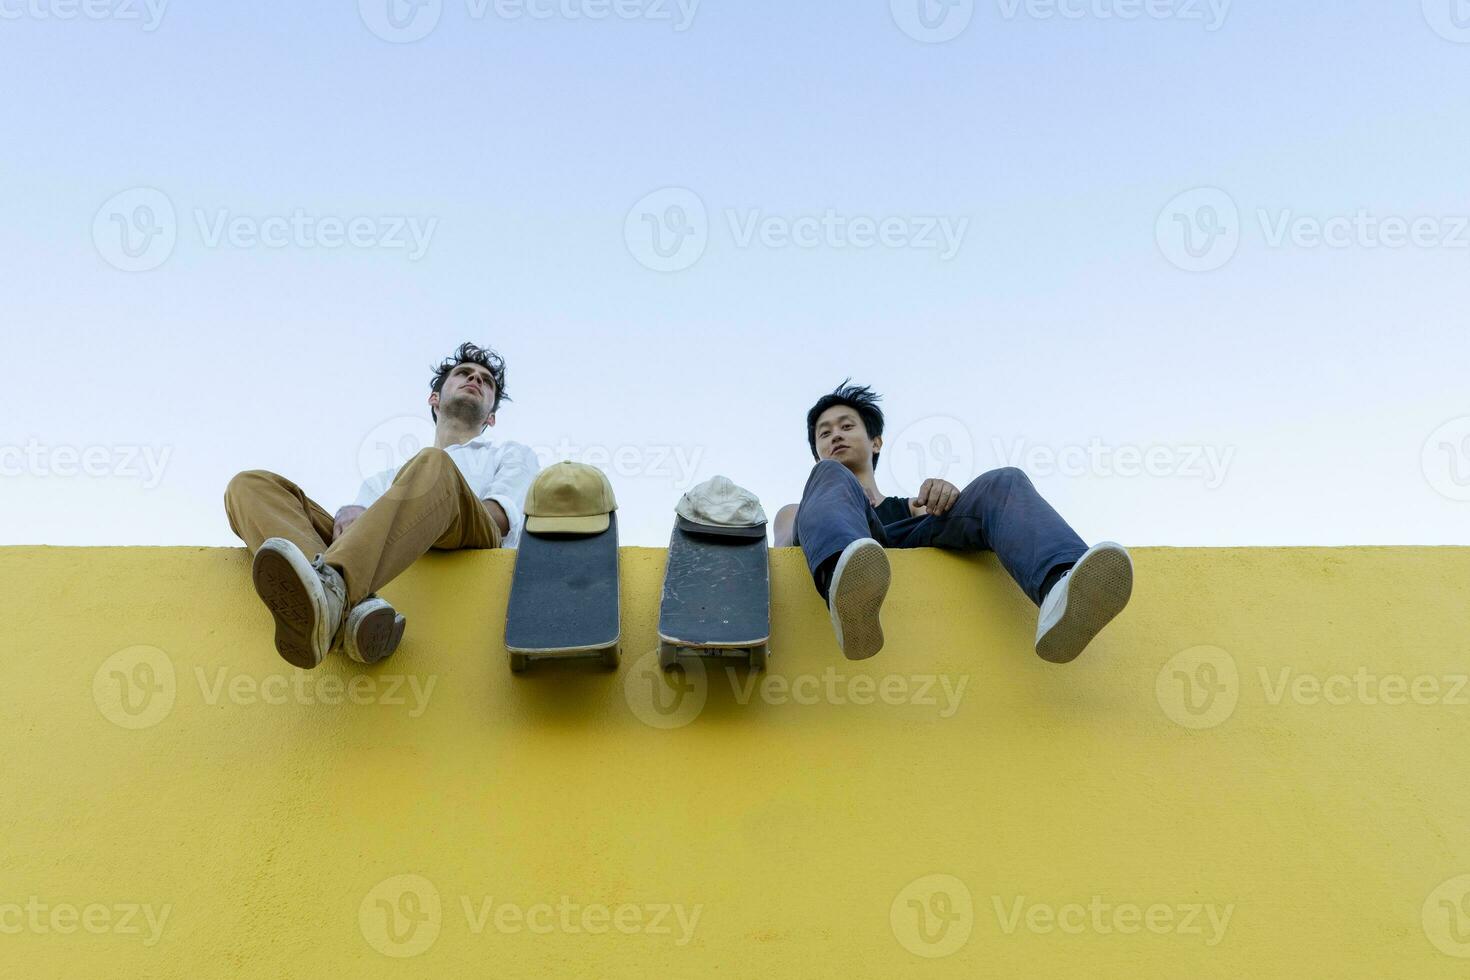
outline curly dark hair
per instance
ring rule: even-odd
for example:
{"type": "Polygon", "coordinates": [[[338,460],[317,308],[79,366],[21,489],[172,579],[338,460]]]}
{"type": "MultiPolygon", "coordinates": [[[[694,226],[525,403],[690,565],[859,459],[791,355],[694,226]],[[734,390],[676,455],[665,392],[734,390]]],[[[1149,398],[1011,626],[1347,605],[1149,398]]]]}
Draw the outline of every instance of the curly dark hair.
{"type": "MultiPolygon", "coordinates": [[[[876,404],[882,398],[868,386],[851,385],[848,377],[833,392],[820,398],[807,414],[807,430],[809,446],[814,459],[818,458],[816,446],[816,424],[821,415],[833,407],[841,405],[854,409],[861,419],[870,439],[876,439],[882,435],[884,427],[884,414],[876,404]]],[[[880,454],[876,452],[872,455],[872,464],[876,467],[880,454]]]]}
{"type": "MultiPolygon", "coordinates": [[[[503,358],[491,348],[482,348],[468,341],[461,344],[454,353],[439,364],[434,370],[434,374],[430,381],[431,392],[440,393],[449,374],[457,365],[467,362],[477,364],[487,369],[492,376],[495,388],[495,399],[491,412],[497,411],[502,400],[511,401],[505,390],[506,367],[503,358]]],[[[431,415],[437,423],[437,411],[431,407],[431,415]]]]}

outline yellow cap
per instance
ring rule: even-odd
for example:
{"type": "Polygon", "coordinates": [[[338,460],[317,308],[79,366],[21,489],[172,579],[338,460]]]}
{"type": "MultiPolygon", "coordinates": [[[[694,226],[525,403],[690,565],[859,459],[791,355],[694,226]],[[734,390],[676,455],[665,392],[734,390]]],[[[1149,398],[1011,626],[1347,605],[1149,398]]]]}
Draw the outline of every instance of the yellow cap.
{"type": "Polygon", "coordinates": [[[549,466],[538,475],[528,493],[525,504],[526,530],[533,532],[564,533],[600,533],[609,527],[609,513],[617,508],[611,484],[605,474],[597,468],[586,464],[564,461],[549,466]]]}

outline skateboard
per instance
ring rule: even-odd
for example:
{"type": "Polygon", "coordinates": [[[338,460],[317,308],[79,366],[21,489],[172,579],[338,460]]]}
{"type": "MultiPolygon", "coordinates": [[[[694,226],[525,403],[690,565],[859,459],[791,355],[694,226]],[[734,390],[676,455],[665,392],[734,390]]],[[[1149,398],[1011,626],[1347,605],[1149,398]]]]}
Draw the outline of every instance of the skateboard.
{"type": "Polygon", "coordinates": [[[594,660],[609,668],[617,668],[620,657],[620,620],[616,513],[609,515],[609,528],[597,534],[577,535],[523,532],[518,547],[506,618],[505,640],[512,672],[523,672],[535,661],[573,659],[594,660]]]}
{"type": "Polygon", "coordinates": [[[752,669],[764,670],[769,654],[770,620],[770,585],[767,544],[764,524],[732,534],[729,528],[700,525],[679,517],[671,537],[660,608],[659,633],[660,667],[669,671],[682,655],[746,660],[752,669]]]}

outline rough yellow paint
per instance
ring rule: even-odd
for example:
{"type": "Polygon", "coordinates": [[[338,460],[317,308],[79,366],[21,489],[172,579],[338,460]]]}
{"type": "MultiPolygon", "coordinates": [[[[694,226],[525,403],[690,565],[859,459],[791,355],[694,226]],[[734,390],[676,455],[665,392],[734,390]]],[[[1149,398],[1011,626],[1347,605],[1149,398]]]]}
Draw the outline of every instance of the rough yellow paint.
{"type": "Polygon", "coordinates": [[[371,670],[334,658],[316,672],[297,672],[276,657],[243,550],[0,548],[0,596],[8,638],[0,695],[0,975],[8,977],[801,977],[1446,977],[1470,975],[1470,689],[1470,549],[1138,550],[1134,603],[1076,664],[1052,667],[1030,651],[1036,613],[990,557],[896,551],[884,653],[862,665],[842,661],[796,552],[773,551],[774,631],[770,674],[754,679],[714,667],[671,688],[652,665],[661,550],[623,551],[625,653],[621,670],[543,669],[513,677],[500,642],[512,556],[485,552],[429,556],[386,590],[410,620],[403,649],[371,670]]]}

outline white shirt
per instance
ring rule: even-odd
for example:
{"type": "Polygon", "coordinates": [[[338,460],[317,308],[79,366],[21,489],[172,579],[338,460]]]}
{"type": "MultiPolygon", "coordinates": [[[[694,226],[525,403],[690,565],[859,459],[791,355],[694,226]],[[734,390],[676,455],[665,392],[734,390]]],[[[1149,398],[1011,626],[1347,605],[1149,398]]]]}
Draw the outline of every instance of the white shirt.
{"type": "MultiPolygon", "coordinates": [[[[494,444],[484,434],[467,443],[450,445],[446,450],[477,497],[482,500],[493,500],[501,506],[509,520],[509,530],[503,540],[503,548],[517,547],[524,522],[523,505],[531,484],[541,468],[535,453],[524,445],[512,442],[494,444]]],[[[357,506],[368,508],[388,491],[398,470],[391,467],[364,481],[355,502],[357,506]]]]}

